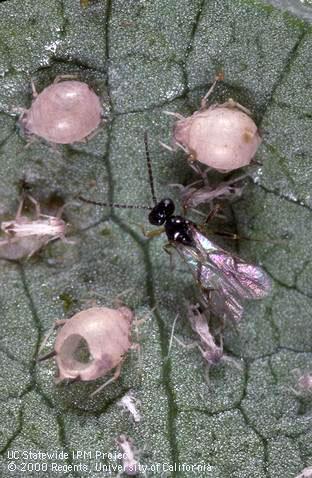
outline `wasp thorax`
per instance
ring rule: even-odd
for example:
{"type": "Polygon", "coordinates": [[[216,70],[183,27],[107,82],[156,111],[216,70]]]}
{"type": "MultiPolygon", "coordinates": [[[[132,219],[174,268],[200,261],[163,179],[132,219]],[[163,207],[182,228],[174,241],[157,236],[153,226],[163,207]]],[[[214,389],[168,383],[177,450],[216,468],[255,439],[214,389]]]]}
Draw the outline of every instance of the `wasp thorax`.
{"type": "Polygon", "coordinates": [[[55,354],[55,358],[59,371],[59,375],[56,381],[61,381],[65,379],[87,381],[96,379],[105,375],[120,364],[124,356],[131,346],[130,333],[133,316],[132,312],[128,309],[124,307],[117,309],[111,309],[104,307],[94,307],[78,313],[68,320],[65,323],[57,335],[54,348],[55,354]]]}
{"type": "Polygon", "coordinates": [[[194,242],[192,232],[189,226],[191,223],[181,216],[172,216],[165,222],[165,230],[169,241],[177,242],[182,244],[191,246],[194,242]]]}
{"type": "Polygon", "coordinates": [[[100,124],[102,116],[102,106],[99,98],[91,88],[85,83],[78,81],[62,81],[54,83],[43,90],[33,101],[30,108],[22,113],[19,122],[26,135],[35,135],[53,143],[68,144],[85,140],[89,135],[97,129],[100,124]]]}
{"type": "Polygon", "coordinates": [[[169,198],[165,198],[160,201],[152,210],[149,215],[149,222],[153,225],[163,225],[170,216],[174,213],[175,207],[173,200],[169,198]]]}

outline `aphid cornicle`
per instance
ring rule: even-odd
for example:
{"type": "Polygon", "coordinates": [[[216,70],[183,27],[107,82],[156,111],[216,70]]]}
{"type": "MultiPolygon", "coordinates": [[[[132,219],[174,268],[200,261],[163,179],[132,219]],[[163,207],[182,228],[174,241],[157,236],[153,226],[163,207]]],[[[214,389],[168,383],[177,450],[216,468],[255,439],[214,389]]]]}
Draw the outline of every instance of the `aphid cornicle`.
{"type": "Polygon", "coordinates": [[[207,99],[212,92],[216,83],[219,79],[223,79],[223,76],[218,75],[209,91],[202,100],[200,109],[187,118],[177,113],[165,112],[177,118],[177,120],[173,128],[172,147],[163,145],[169,149],[174,150],[181,148],[188,154],[188,158],[191,163],[198,161],[203,164],[222,172],[227,172],[240,168],[249,164],[254,156],[262,140],[259,134],[258,128],[252,118],[249,110],[231,99],[224,103],[207,106],[207,99]]]}
{"type": "Polygon", "coordinates": [[[247,263],[240,258],[222,249],[208,238],[201,230],[200,226],[180,215],[175,215],[175,205],[172,199],[165,198],[158,202],[156,198],[147,143],[147,138],[145,134],[145,141],[149,178],[154,206],[117,205],[98,202],[79,196],[81,200],[96,205],[127,208],[140,208],[150,210],[148,218],[151,225],[162,226],[162,232],[166,233],[170,245],[174,248],[189,267],[201,290],[203,301],[212,312],[223,319],[237,322],[241,319],[243,312],[242,300],[247,299],[261,299],[269,293],[271,288],[271,281],[261,268],[247,263]]]}
{"type": "Polygon", "coordinates": [[[103,109],[99,98],[91,88],[86,83],[75,80],[59,81],[66,78],[66,76],[55,78],[54,83],[46,88],[38,95],[32,82],[34,100],[29,109],[23,110],[19,119],[19,123],[26,136],[33,135],[40,137],[51,143],[64,144],[69,144],[83,141],[97,129],[101,122],[103,109]]]}
{"type": "MultiPolygon", "coordinates": [[[[130,332],[134,316],[131,310],[123,306],[116,309],[112,309],[105,307],[95,307],[81,311],[69,319],[57,321],[53,327],[53,331],[56,327],[63,326],[57,334],[53,351],[39,358],[39,361],[54,357],[58,368],[58,375],[55,380],[58,383],[65,380],[78,381],[91,381],[104,376],[111,371],[115,370],[113,377],[108,380],[95,391],[92,396],[97,393],[110,383],[118,379],[125,356],[129,349],[134,346],[131,342],[130,332]]],[[[49,337],[49,333],[42,345],[40,351],[49,337]]]]}

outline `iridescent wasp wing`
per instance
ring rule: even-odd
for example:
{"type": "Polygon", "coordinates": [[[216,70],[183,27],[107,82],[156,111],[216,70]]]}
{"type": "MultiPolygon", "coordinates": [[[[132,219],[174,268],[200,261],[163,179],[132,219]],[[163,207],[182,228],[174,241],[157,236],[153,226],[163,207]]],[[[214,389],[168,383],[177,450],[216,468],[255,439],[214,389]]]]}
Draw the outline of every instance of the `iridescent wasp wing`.
{"type": "Polygon", "coordinates": [[[203,298],[212,311],[223,318],[238,322],[241,318],[243,311],[243,306],[241,302],[245,299],[260,299],[266,296],[270,292],[271,286],[271,281],[261,268],[247,263],[240,258],[225,251],[211,241],[204,235],[192,224],[189,225],[191,231],[194,243],[192,246],[186,246],[173,241],[173,244],[180,255],[190,268],[194,277],[198,282],[203,293],[203,298]]]}

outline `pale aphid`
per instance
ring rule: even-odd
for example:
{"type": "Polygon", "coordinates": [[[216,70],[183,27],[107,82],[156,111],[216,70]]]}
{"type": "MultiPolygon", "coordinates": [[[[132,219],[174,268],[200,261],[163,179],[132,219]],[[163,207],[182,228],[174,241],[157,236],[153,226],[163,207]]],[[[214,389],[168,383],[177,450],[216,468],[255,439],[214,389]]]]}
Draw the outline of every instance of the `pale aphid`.
{"type": "Polygon", "coordinates": [[[69,319],[56,321],[40,348],[39,354],[55,328],[62,327],[57,333],[53,350],[49,353],[37,359],[40,361],[54,357],[58,370],[58,375],[55,379],[56,384],[66,380],[73,381],[92,381],[104,376],[114,370],[113,376],[91,394],[91,397],[98,393],[111,382],[116,381],[119,377],[126,353],[132,348],[137,348],[136,344],[132,344],[131,337],[131,329],[134,316],[131,310],[126,307],[120,307],[116,309],[112,309],[105,307],[92,307],[76,314],[69,319]]]}
{"type": "Polygon", "coordinates": [[[67,144],[84,141],[93,133],[97,130],[102,120],[103,109],[99,98],[87,83],[75,80],[66,80],[67,77],[72,78],[71,75],[63,75],[56,78],[53,84],[47,87],[39,94],[37,93],[33,82],[32,86],[34,99],[29,109],[22,110],[19,120],[19,123],[26,136],[34,135],[52,143],[67,144]]]}
{"type": "Polygon", "coordinates": [[[24,203],[24,198],[20,203],[16,216],[14,220],[4,221],[1,224],[1,230],[7,237],[0,241],[0,258],[11,260],[16,260],[31,256],[50,242],[60,239],[66,242],[71,242],[66,240],[65,236],[67,225],[61,217],[64,208],[59,209],[57,216],[46,215],[41,213],[39,204],[32,196],[27,196],[30,201],[35,205],[35,220],[23,215],[22,214],[24,203]]]}
{"type": "Polygon", "coordinates": [[[119,400],[117,404],[125,410],[129,412],[135,422],[140,422],[142,418],[140,413],[137,408],[137,405],[139,402],[134,395],[135,394],[131,391],[130,391],[124,395],[121,400],[119,400]]]}
{"type": "Polygon", "coordinates": [[[261,142],[261,138],[257,126],[251,117],[251,113],[248,109],[231,99],[222,104],[215,104],[208,107],[207,102],[208,97],[212,92],[218,80],[223,79],[223,75],[218,75],[215,80],[212,86],[202,100],[200,109],[187,118],[177,113],[165,112],[177,118],[173,131],[172,148],[166,147],[173,150],[180,148],[186,152],[191,163],[198,161],[203,164],[210,167],[223,172],[231,171],[240,168],[249,164],[254,156],[261,142]]]}
{"type": "Polygon", "coordinates": [[[137,450],[134,446],[133,440],[125,435],[120,435],[116,440],[116,442],[120,448],[122,452],[122,459],[123,473],[129,476],[135,476],[139,474],[141,466],[137,458],[138,454],[137,450]]]}

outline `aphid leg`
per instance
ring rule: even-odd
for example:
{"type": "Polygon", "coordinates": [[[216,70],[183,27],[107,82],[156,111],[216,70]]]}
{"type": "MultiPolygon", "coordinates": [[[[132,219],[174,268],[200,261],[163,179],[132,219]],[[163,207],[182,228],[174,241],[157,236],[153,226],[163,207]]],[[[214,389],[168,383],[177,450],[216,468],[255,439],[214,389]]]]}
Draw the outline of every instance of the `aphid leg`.
{"type": "Polygon", "coordinates": [[[174,152],[175,151],[174,148],[160,141],[159,140],[159,144],[164,148],[171,152],[174,152]]]}
{"type": "Polygon", "coordinates": [[[68,80],[72,79],[74,80],[78,78],[78,75],[69,74],[65,74],[63,75],[57,75],[55,78],[53,83],[55,84],[60,82],[64,80],[68,80]]]}
{"type": "Polygon", "coordinates": [[[40,361],[44,360],[46,358],[50,358],[46,356],[40,357],[39,356],[41,352],[46,345],[50,337],[56,328],[57,328],[64,325],[66,323],[66,319],[61,319],[63,320],[56,320],[55,322],[46,335],[38,350],[37,354],[38,358],[37,360],[40,361]]]}
{"type": "Polygon", "coordinates": [[[18,209],[15,217],[15,221],[18,222],[21,217],[24,204],[24,198],[23,196],[18,207],[18,209]]]}
{"type": "Polygon", "coordinates": [[[223,81],[224,79],[224,74],[223,72],[219,72],[215,77],[214,81],[208,91],[205,95],[201,100],[201,104],[200,109],[206,109],[207,107],[207,102],[208,98],[212,93],[218,81],[223,81]]]}
{"type": "Polygon", "coordinates": [[[187,160],[190,166],[195,172],[201,176],[202,180],[206,181],[207,173],[201,169],[199,165],[196,161],[196,156],[195,152],[191,152],[187,158],[187,160]]]}
{"type": "Polygon", "coordinates": [[[231,98],[229,98],[229,99],[225,104],[227,107],[232,108],[236,108],[247,114],[249,116],[251,116],[251,111],[237,102],[231,98]]]}
{"type": "Polygon", "coordinates": [[[181,143],[177,142],[174,143],[178,146],[176,147],[178,147],[182,149],[186,154],[190,154],[189,153],[188,149],[184,147],[181,143]]]}
{"type": "Polygon", "coordinates": [[[31,201],[35,208],[36,215],[36,219],[39,219],[41,215],[40,205],[38,201],[33,198],[32,196],[28,195],[27,194],[27,199],[28,197],[29,201],[31,201]]]}
{"type": "Polygon", "coordinates": [[[26,257],[26,261],[27,261],[37,252],[41,249],[45,247],[49,242],[53,240],[53,238],[49,238],[38,247],[35,247],[26,257]]]}
{"type": "Polygon", "coordinates": [[[165,114],[169,116],[172,116],[178,119],[179,120],[183,120],[186,118],[181,114],[176,112],[164,111],[163,110],[163,114],[165,114]]]}
{"type": "Polygon", "coordinates": [[[195,348],[198,348],[199,346],[197,342],[192,342],[188,344],[186,344],[175,336],[173,336],[173,339],[181,346],[186,349],[191,350],[195,348]]]}
{"type": "Polygon", "coordinates": [[[24,145],[24,149],[28,149],[31,145],[37,142],[39,140],[33,135],[26,135],[27,142],[25,146],[24,145]]]}
{"type": "Polygon", "coordinates": [[[38,363],[39,362],[44,361],[48,359],[52,358],[56,355],[56,351],[54,350],[51,351],[44,355],[37,358],[38,363]]]}
{"type": "Polygon", "coordinates": [[[221,209],[221,205],[220,204],[216,204],[218,205],[214,206],[207,216],[203,224],[205,225],[211,221],[212,221],[213,217],[214,219],[218,213],[221,209]]]}
{"type": "MultiPolygon", "coordinates": [[[[113,305],[116,309],[124,306],[125,304],[122,298],[124,296],[135,291],[135,289],[133,288],[129,288],[124,291],[118,294],[113,300],[113,305]]],[[[104,298],[104,296],[96,292],[94,293],[99,296],[104,298]]]]}
{"type": "Polygon", "coordinates": [[[177,320],[179,316],[179,314],[177,314],[175,318],[173,323],[171,332],[170,337],[168,348],[168,353],[166,359],[168,359],[170,355],[170,353],[172,346],[173,339],[174,335],[174,331],[177,320]]]}
{"type": "Polygon", "coordinates": [[[31,78],[31,85],[33,98],[36,98],[38,95],[35,85],[34,81],[31,78]]]}
{"type": "Polygon", "coordinates": [[[103,389],[111,383],[116,381],[119,377],[121,372],[122,365],[124,361],[124,359],[123,358],[119,364],[118,364],[112,377],[99,387],[93,392],[92,392],[90,396],[91,398],[95,396],[97,394],[103,389]]]}

